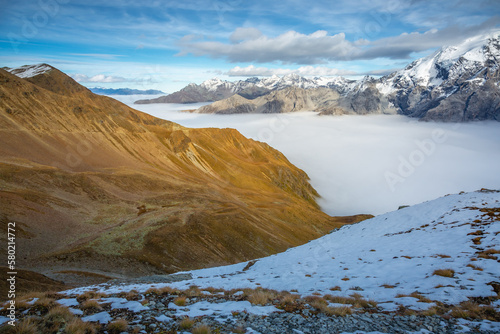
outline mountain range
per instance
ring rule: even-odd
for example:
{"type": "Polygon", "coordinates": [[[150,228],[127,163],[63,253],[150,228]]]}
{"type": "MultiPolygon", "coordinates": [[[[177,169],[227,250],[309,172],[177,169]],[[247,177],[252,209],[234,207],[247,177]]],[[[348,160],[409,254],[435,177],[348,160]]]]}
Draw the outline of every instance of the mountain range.
{"type": "Polygon", "coordinates": [[[293,74],[282,77],[252,78],[242,81],[231,82],[214,79],[204,82],[200,85],[192,84],[180,91],[165,97],[149,100],[142,100],[135,103],[148,103],[171,102],[180,103],[217,101],[213,104],[197,109],[201,113],[275,113],[301,111],[315,111],[323,115],[360,114],[400,114],[425,120],[432,120],[457,122],[477,120],[500,120],[500,31],[490,34],[470,38],[458,45],[444,47],[429,56],[416,60],[403,69],[377,79],[367,76],[357,81],[347,79],[342,77],[330,78],[319,77],[306,78],[293,74]]]}
{"type": "Polygon", "coordinates": [[[0,218],[6,232],[8,222],[16,222],[18,267],[35,271],[66,282],[78,284],[87,279],[133,276],[199,268],[238,262],[278,252],[320,236],[337,227],[363,219],[368,216],[331,217],[322,212],[316,202],[318,194],[310,185],[306,173],[292,165],[282,154],[266,144],[251,140],[232,129],[189,129],[135,110],[111,98],[95,94],[52,66],[40,64],[14,69],[0,69],[0,218]]]}

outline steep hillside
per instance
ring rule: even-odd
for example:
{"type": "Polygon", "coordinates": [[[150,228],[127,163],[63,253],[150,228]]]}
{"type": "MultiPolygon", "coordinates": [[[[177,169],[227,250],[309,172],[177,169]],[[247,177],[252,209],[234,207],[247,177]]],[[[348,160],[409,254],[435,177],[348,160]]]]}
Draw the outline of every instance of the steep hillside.
{"type": "Polygon", "coordinates": [[[247,139],[233,129],[190,129],[144,114],[108,97],[95,95],[56,69],[51,68],[23,79],[0,69],[0,216],[2,224],[16,221],[19,266],[34,269],[53,277],[56,271],[82,271],[82,277],[90,272],[115,277],[167,272],[233,263],[281,251],[320,236],[335,227],[359,218],[332,218],[321,212],[315,201],[317,194],[309,184],[306,174],[289,163],[283,155],[265,144],[247,139]]]}

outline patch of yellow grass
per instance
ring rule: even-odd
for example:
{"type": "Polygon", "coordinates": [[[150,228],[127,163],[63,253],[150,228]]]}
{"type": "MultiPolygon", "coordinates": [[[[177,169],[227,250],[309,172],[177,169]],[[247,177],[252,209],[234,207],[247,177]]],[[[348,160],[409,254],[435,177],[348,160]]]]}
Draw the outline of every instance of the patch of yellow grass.
{"type": "Polygon", "coordinates": [[[271,301],[277,298],[278,294],[275,290],[257,288],[256,290],[246,289],[244,291],[245,296],[246,294],[247,299],[251,304],[258,305],[265,305],[269,303],[271,301]]]}
{"type": "Polygon", "coordinates": [[[88,299],[90,300],[85,300],[80,306],[82,310],[90,311],[94,311],[101,310],[102,308],[102,307],[98,302],[96,299],[88,299]]]}
{"type": "Polygon", "coordinates": [[[174,304],[178,306],[185,306],[186,304],[186,300],[188,299],[184,296],[180,296],[178,297],[174,300],[174,304]]]}
{"type": "Polygon", "coordinates": [[[433,274],[434,275],[451,278],[454,276],[455,272],[453,269],[438,269],[434,271],[433,274]]]}
{"type": "Polygon", "coordinates": [[[84,322],[79,318],[75,318],[68,322],[64,329],[64,333],[69,334],[94,334],[96,333],[96,329],[94,324],[88,322],[84,322]]]}
{"type": "Polygon", "coordinates": [[[482,271],[483,271],[483,268],[476,266],[473,264],[467,264],[466,268],[467,267],[469,267],[473,269],[473,270],[482,271]]]}
{"type": "Polygon", "coordinates": [[[192,328],[194,324],[194,321],[192,319],[188,318],[184,318],[179,324],[179,327],[182,329],[186,330],[192,328]]]}
{"type": "Polygon", "coordinates": [[[119,334],[123,332],[127,331],[128,327],[128,322],[124,319],[118,319],[111,322],[107,325],[107,329],[110,334],[119,334]]]}
{"type": "Polygon", "coordinates": [[[194,334],[211,334],[211,328],[208,326],[204,324],[200,324],[202,325],[199,325],[194,328],[193,329],[191,333],[194,334]]]}

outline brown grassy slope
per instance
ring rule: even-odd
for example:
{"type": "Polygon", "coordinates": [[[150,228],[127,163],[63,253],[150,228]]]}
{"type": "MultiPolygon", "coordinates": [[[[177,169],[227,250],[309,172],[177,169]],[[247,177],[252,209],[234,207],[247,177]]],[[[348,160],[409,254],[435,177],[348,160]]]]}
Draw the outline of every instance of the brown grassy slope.
{"type": "Polygon", "coordinates": [[[309,184],[306,174],[292,165],[281,153],[262,143],[247,139],[233,129],[188,129],[134,110],[113,99],[93,94],[56,69],[47,72],[25,81],[0,69],[0,219],[3,234],[8,221],[16,221],[20,264],[41,271],[68,269],[97,270],[126,275],[142,275],[154,272],[169,272],[237,262],[267,255],[301,244],[349,221],[343,218],[332,218],[320,211],[315,202],[316,192],[309,184]]]}
{"type": "Polygon", "coordinates": [[[24,270],[17,270],[15,277],[15,288],[11,290],[11,287],[7,279],[11,278],[11,275],[8,275],[9,269],[6,267],[0,266],[0,301],[10,300],[9,295],[13,291],[16,296],[30,292],[49,291],[58,291],[70,288],[61,282],[54,280],[35,272],[24,270]]]}

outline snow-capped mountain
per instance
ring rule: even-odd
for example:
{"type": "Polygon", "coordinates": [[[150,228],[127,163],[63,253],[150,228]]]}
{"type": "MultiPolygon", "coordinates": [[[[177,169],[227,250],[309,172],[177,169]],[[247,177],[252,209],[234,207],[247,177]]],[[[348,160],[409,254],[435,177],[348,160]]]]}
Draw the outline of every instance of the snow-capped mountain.
{"type": "MultiPolygon", "coordinates": [[[[362,114],[381,113],[392,114],[396,113],[426,120],[434,120],[458,122],[476,120],[500,120],[500,30],[496,32],[467,39],[459,45],[444,47],[429,56],[414,61],[405,68],[378,79],[367,76],[357,82],[340,77],[332,78],[304,78],[294,74],[281,77],[274,76],[269,78],[247,80],[253,84],[271,90],[266,96],[265,107],[245,108],[257,112],[283,112],[302,111],[296,107],[298,101],[282,101],[282,95],[269,95],[274,91],[292,87],[306,91],[288,96],[293,99],[297,96],[303,96],[309,100],[317,100],[315,88],[324,87],[334,90],[339,94],[339,98],[332,98],[319,104],[315,103],[302,103],[306,110],[318,111],[324,114],[362,114]],[[278,104],[282,106],[293,105],[293,109],[275,108],[278,104]]],[[[223,109],[223,113],[241,112],[242,108],[241,104],[259,104],[259,101],[249,102],[240,98],[228,103],[220,103],[202,111],[220,112],[219,107],[223,109]]]]}
{"type": "Polygon", "coordinates": [[[427,119],[432,119],[448,121],[465,121],[479,119],[493,119],[500,120],[500,91],[499,87],[500,77],[499,67],[500,55],[500,31],[491,34],[478,36],[466,40],[459,45],[444,47],[427,57],[416,60],[403,69],[378,80],[376,85],[377,89],[391,101],[401,114],[427,119]]]}
{"type": "Polygon", "coordinates": [[[232,96],[238,94],[248,99],[254,99],[276,90],[282,90],[286,88],[293,87],[304,89],[311,89],[323,87],[335,89],[342,94],[351,90],[355,85],[356,81],[347,79],[342,77],[336,77],[330,78],[324,77],[306,78],[293,73],[280,77],[276,75],[265,78],[252,77],[245,80],[240,80],[233,82],[216,78],[211,79],[203,82],[199,85],[192,83],[177,92],[156,99],[135,101],[139,104],[152,103],[189,103],[218,101],[232,96]]]}

